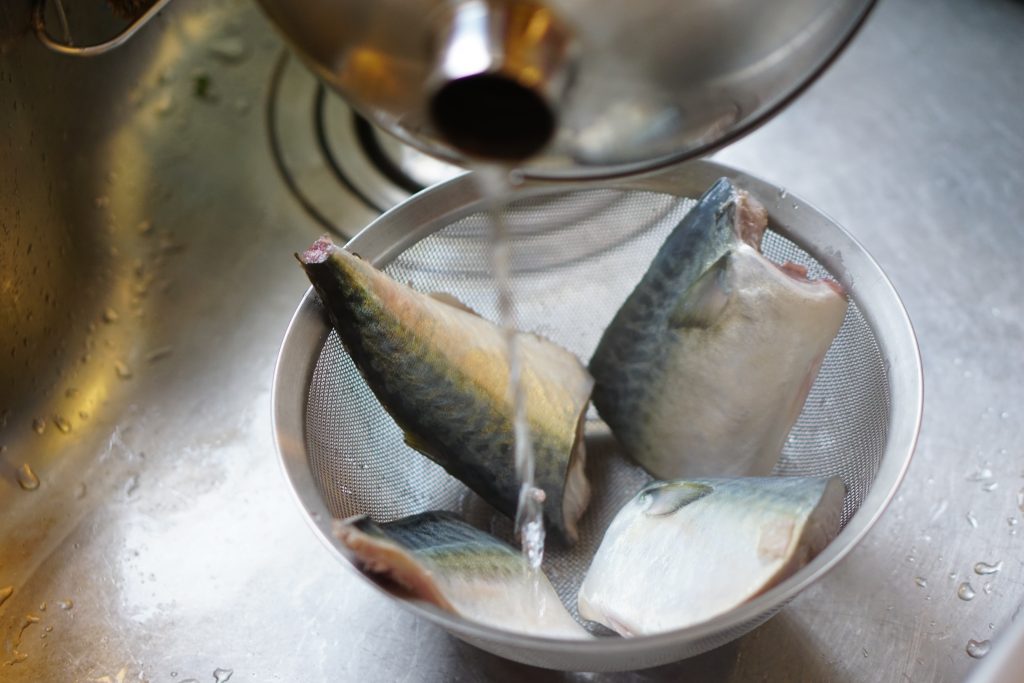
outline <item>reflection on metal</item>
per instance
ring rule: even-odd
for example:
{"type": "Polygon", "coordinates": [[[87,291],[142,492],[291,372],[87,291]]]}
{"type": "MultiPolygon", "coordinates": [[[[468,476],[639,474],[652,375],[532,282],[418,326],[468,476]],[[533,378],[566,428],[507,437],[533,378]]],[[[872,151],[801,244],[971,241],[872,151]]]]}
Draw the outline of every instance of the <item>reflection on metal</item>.
{"type": "Polygon", "coordinates": [[[76,46],[73,42],[62,0],[54,0],[63,38],[59,40],[53,37],[48,26],[46,15],[46,0],[36,0],[33,12],[33,23],[35,32],[40,42],[50,50],[65,55],[79,57],[91,57],[101,55],[120,47],[128,41],[168,4],[171,0],[157,0],[146,10],[132,21],[115,36],[103,42],[84,46],[76,46]]]}
{"type": "Polygon", "coordinates": [[[551,8],[526,0],[495,3],[482,0],[464,0],[450,7],[449,12],[440,22],[435,70],[428,80],[431,119],[442,139],[467,157],[501,161],[520,161],[534,155],[548,144],[556,129],[558,108],[566,96],[573,69],[573,35],[551,8]]]}
{"type": "Polygon", "coordinates": [[[463,172],[460,168],[431,158],[375,128],[351,109],[341,98],[329,91],[297,60],[283,50],[273,69],[266,105],[267,131],[274,160],[284,182],[306,212],[327,230],[348,237],[353,236],[338,226],[339,215],[334,205],[354,195],[369,208],[379,212],[386,210],[427,186],[450,178],[463,172]]]}

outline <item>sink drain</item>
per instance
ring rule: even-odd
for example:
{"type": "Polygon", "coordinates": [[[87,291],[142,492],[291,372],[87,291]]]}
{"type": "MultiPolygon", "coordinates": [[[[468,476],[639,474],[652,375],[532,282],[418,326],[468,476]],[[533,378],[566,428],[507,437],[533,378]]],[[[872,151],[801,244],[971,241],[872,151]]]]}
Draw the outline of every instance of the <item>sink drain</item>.
{"type": "Polygon", "coordinates": [[[382,132],[349,107],[342,98],[328,89],[294,57],[284,50],[273,68],[266,113],[271,148],[278,170],[289,189],[310,216],[330,231],[350,238],[352,233],[331,216],[341,216],[352,195],[373,211],[382,212],[428,186],[458,175],[462,169],[430,157],[382,132]]]}

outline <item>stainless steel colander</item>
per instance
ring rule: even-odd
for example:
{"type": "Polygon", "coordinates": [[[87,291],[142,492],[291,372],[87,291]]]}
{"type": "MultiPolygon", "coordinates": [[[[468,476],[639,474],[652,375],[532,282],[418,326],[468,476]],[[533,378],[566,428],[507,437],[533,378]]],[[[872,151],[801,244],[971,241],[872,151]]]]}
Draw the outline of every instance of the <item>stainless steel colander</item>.
{"type": "MultiPolygon", "coordinates": [[[[775,471],[783,475],[841,476],[847,487],[841,533],[819,556],[792,577],[752,601],[701,625],[628,640],[609,635],[590,641],[563,641],[505,632],[448,614],[428,605],[403,601],[403,605],[466,641],[504,657],[544,667],[593,671],[643,668],[689,657],[726,643],[763,623],[846,555],[881,515],[903,476],[916,442],[922,407],[922,378],[919,354],[911,324],[895,290],[875,262],[849,234],[822,213],[768,183],[713,162],[698,161],[654,175],[579,184],[535,182],[521,186],[503,211],[513,248],[513,273],[518,328],[543,334],[588,360],[607,324],[642,275],[665,237],[703,191],[723,175],[758,198],[770,212],[763,250],[770,259],[805,264],[812,276],[829,274],[847,287],[852,303],[775,471]]],[[[380,523],[429,509],[454,510],[501,537],[511,538],[511,524],[441,468],[405,445],[401,433],[360,378],[311,290],[306,293],[286,333],[275,374],[273,397],[274,430],[285,473],[317,534],[340,559],[347,553],[331,534],[331,518],[364,513],[380,523]]],[[[418,194],[379,218],[351,241],[348,248],[417,290],[450,292],[492,321],[497,317],[489,254],[489,217],[474,179],[463,176],[418,194]]],[[[588,416],[588,472],[596,494],[580,525],[580,542],[570,550],[548,547],[544,569],[568,608],[576,616],[576,592],[604,531],[619,508],[650,477],[613,452],[616,446],[593,410],[588,416]]]]}

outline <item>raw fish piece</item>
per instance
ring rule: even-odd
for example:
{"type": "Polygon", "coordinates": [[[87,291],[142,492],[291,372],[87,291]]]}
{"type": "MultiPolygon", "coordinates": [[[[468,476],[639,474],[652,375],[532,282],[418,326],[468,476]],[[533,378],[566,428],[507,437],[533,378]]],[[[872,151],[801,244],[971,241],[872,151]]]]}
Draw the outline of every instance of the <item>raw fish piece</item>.
{"type": "Polygon", "coordinates": [[[808,281],[806,269],[794,264],[775,265],[760,254],[761,239],[768,215],[759,203],[723,177],[710,188],[668,237],[644,276],[606,330],[589,365],[595,380],[593,402],[628,454],[658,478],[768,474],[775,465],[789,431],[799,415],[826,352],[842,324],[848,303],[840,285],[829,280],[808,281]]]}
{"type": "Polygon", "coordinates": [[[839,531],[845,487],[838,478],[769,477],[765,478],[701,479],[656,482],[641,490],[617,515],[606,532],[578,594],[579,615],[609,627],[624,636],[652,634],[686,627],[711,619],[751,599],[792,575],[821,551],[839,531]]]}
{"type": "MultiPolygon", "coordinates": [[[[367,384],[404,433],[408,445],[431,458],[507,516],[515,516],[520,486],[514,469],[513,430],[506,343],[502,330],[447,296],[425,295],[388,277],[358,257],[322,238],[299,258],[344,345],[367,384]]],[[[527,416],[535,457],[535,485],[545,492],[544,515],[548,529],[569,544],[577,538],[576,524],[589,502],[589,484],[584,473],[585,455],[583,423],[593,380],[575,355],[540,336],[521,334],[519,344],[527,416]]]]}
{"type": "Polygon", "coordinates": [[[401,597],[422,600],[453,613],[497,628],[545,637],[578,639],[591,637],[566,611],[546,576],[539,574],[536,591],[528,565],[521,554],[503,542],[446,512],[427,512],[378,526],[364,515],[335,523],[335,534],[352,553],[361,570],[401,597]]]}

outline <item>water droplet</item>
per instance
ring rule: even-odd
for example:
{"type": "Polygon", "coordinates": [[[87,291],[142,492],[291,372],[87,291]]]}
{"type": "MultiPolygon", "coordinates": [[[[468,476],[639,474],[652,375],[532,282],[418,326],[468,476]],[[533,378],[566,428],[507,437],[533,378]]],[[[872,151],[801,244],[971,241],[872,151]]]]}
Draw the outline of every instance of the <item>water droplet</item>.
{"type": "Polygon", "coordinates": [[[983,592],[987,595],[991,595],[991,594],[993,590],[992,583],[988,582],[983,585],[983,592]]]}
{"type": "Polygon", "coordinates": [[[977,528],[978,524],[977,519],[973,516],[972,512],[968,511],[966,515],[966,519],[972,528],[977,528]]]}
{"type": "Polygon", "coordinates": [[[927,587],[927,580],[923,577],[917,576],[919,577],[915,577],[914,581],[917,586],[921,588],[927,587]]]}
{"type": "Polygon", "coordinates": [[[38,477],[28,463],[24,463],[17,471],[17,480],[19,485],[23,490],[32,491],[38,489],[40,482],[38,477]]]}
{"type": "Polygon", "coordinates": [[[58,607],[62,610],[66,611],[71,610],[74,606],[73,600],[69,599],[61,600],[57,602],[58,607]]]}
{"type": "Polygon", "coordinates": [[[233,669],[222,668],[218,668],[213,671],[215,683],[225,683],[232,677],[233,673],[233,669]]]}
{"type": "Polygon", "coordinates": [[[0,606],[2,606],[6,600],[12,596],[14,592],[14,587],[11,585],[9,585],[4,587],[0,588],[0,606]]]}
{"type": "Polygon", "coordinates": [[[195,69],[192,74],[192,91],[194,96],[198,98],[206,98],[211,96],[210,92],[212,84],[212,80],[209,74],[199,69],[195,69]]]}
{"type": "Polygon", "coordinates": [[[178,672],[174,671],[171,671],[170,673],[170,677],[172,678],[176,678],[178,676],[178,672]]]}
{"type": "Polygon", "coordinates": [[[124,490],[125,496],[129,497],[137,490],[138,486],[138,479],[139,479],[137,474],[132,474],[128,479],[124,490]]]}
{"type": "Polygon", "coordinates": [[[1019,521],[1017,518],[1013,517],[1009,517],[1008,519],[1007,517],[1007,522],[1010,527],[1013,527],[1018,525],[1019,521]]]}
{"type": "Polygon", "coordinates": [[[119,319],[119,315],[115,309],[109,307],[104,310],[102,317],[104,322],[109,324],[115,322],[119,319]]]}
{"type": "Polygon", "coordinates": [[[994,491],[998,486],[998,482],[992,482],[985,484],[981,487],[983,491],[988,492],[994,491]]]}
{"type": "Polygon", "coordinates": [[[171,355],[173,349],[169,346],[165,346],[153,350],[146,355],[146,361],[152,363],[159,361],[171,355]]]}
{"type": "Polygon", "coordinates": [[[59,431],[66,434],[72,432],[72,425],[67,419],[60,415],[56,415],[53,419],[55,425],[59,431]]]}
{"type": "Polygon", "coordinates": [[[976,595],[975,591],[969,582],[962,582],[957,589],[957,597],[964,601],[968,601],[973,600],[976,595]]]}
{"type": "Polygon", "coordinates": [[[911,555],[906,555],[906,560],[907,562],[912,564],[916,562],[916,558],[915,557],[911,555]]]}
{"type": "Polygon", "coordinates": [[[160,116],[165,116],[171,112],[174,105],[174,101],[172,93],[163,91],[155,101],[154,108],[155,113],[160,116]]]}
{"type": "Polygon", "coordinates": [[[788,195],[788,191],[786,188],[782,188],[779,192],[779,199],[785,199],[788,195]]]}
{"type": "Polygon", "coordinates": [[[1003,565],[1002,561],[998,561],[997,563],[991,564],[984,562],[979,562],[974,565],[974,572],[979,575],[990,575],[995,574],[1001,571],[1003,565]]]}
{"type": "Polygon", "coordinates": [[[48,626],[50,625],[46,626],[44,630],[48,633],[53,631],[53,626],[48,626]]]}
{"type": "Polygon", "coordinates": [[[94,201],[96,208],[103,208],[109,206],[110,200],[108,196],[102,195],[96,197],[94,201]]]}
{"type": "Polygon", "coordinates": [[[128,379],[133,376],[133,372],[123,361],[117,360],[114,364],[114,368],[119,378],[124,379],[128,379]]]}
{"type": "Polygon", "coordinates": [[[1009,413],[1008,411],[1004,411],[1000,413],[1000,418],[1005,420],[1009,418],[1009,413]]]}
{"type": "Polygon", "coordinates": [[[214,57],[225,63],[237,63],[242,61],[246,58],[248,50],[245,42],[241,37],[235,36],[222,36],[212,40],[208,45],[208,51],[214,57]]]}
{"type": "Polygon", "coordinates": [[[74,495],[76,499],[80,500],[85,497],[87,491],[87,487],[84,482],[80,482],[75,489],[74,495]]]}
{"type": "Polygon", "coordinates": [[[47,604],[45,601],[40,604],[39,609],[41,611],[46,611],[47,604]]]}
{"type": "Polygon", "coordinates": [[[32,429],[36,434],[41,435],[45,432],[46,426],[46,422],[44,418],[35,417],[32,422],[32,429]]]}
{"type": "Polygon", "coordinates": [[[958,576],[957,572],[953,571],[955,572],[950,572],[947,577],[951,580],[955,580],[958,576]]]}
{"type": "Polygon", "coordinates": [[[987,468],[980,468],[971,473],[966,476],[966,481],[985,481],[991,479],[993,475],[991,469],[987,468]]]}
{"type": "Polygon", "coordinates": [[[987,640],[977,641],[971,638],[966,645],[966,651],[969,656],[973,658],[978,659],[985,657],[989,653],[991,646],[991,641],[987,640]]]}
{"type": "Polygon", "coordinates": [[[68,398],[75,398],[79,392],[77,388],[73,387],[69,387],[64,394],[68,398]]]}

